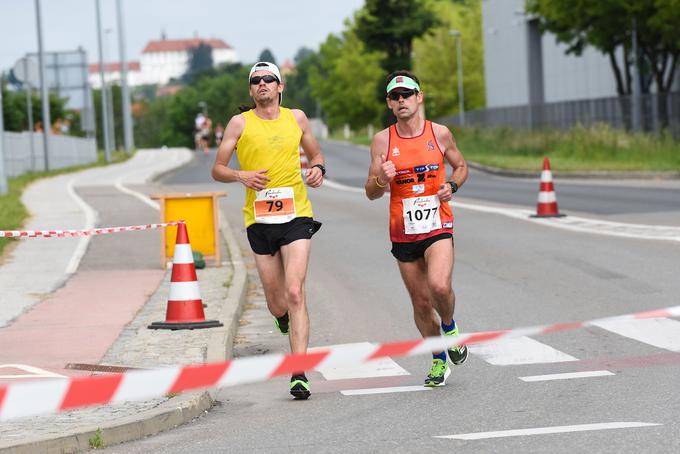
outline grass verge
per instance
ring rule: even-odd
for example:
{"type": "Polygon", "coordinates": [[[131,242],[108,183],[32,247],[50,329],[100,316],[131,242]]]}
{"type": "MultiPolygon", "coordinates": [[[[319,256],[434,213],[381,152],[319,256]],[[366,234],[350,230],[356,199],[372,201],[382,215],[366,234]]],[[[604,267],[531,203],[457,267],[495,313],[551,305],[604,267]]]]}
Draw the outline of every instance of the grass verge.
{"type": "MultiPolygon", "coordinates": [[[[97,162],[88,165],[78,166],[44,172],[31,172],[15,177],[8,179],[8,194],[0,196],[0,230],[20,230],[29,214],[25,207],[21,201],[21,196],[25,188],[31,183],[39,179],[82,170],[95,167],[122,162],[128,159],[133,155],[128,155],[123,152],[117,151],[112,153],[110,163],[106,163],[103,152],[99,152],[97,162]]],[[[0,237],[0,257],[8,244],[17,239],[0,237]]]]}
{"type": "MultiPolygon", "coordinates": [[[[567,130],[522,131],[505,128],[471,128],[455,129],[453,132],[459,147],[466,159],[480,164],[499,168],[540,172],[544,155],[549,157],[553,170],[566,171],[680,171],[680,144],[666,133],[658,137],[647,134],[633,134],[603,125],[590,128],[577,127],[567,130]]],[[[353,143],[367,145],[371,140],[364,134],[356,134],[349,140],[353,143]]],[[[335,135],[331,138],[345,140],[339,135],[335,135]]]]}

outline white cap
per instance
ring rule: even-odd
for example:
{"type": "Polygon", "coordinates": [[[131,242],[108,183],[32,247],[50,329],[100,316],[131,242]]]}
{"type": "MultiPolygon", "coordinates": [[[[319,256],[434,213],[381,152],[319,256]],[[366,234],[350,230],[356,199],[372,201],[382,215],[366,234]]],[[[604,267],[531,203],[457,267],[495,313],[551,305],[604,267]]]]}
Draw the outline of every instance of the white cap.
{"type": "Polygon", "coordinates": [[[258,62],[254,64],[249,73],[249,79],[251,78],[254,72],[261,71],[269,71],[278,78],[279,82],[283,81],[282,80],[281,75],[279,69],[275,64],[268,62],[258,62]]]}

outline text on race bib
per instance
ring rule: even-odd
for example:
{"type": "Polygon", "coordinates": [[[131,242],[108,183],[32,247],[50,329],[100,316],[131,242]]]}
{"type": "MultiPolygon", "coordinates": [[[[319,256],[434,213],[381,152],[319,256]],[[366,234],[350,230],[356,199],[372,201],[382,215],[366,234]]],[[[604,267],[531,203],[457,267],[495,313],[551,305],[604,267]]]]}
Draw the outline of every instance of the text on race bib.
{"type": "Polygon", "coordinates": [[[279,224],[291,221],[296,218],[296,213],[293,188],[289,187],[281,188],[269,188],[256,192],[256,199],[253,203],[255,222],[267,224],[279,224]]]}
{"type": "Polygon", "coordinates": [[[425,233],[442,228],[441,219],[439,212],[440,203],[439,198],[435,195],[430,196],[416,197],[403,199],[403,215],[405,230],[405,234],[420,234],[425,233]]]}

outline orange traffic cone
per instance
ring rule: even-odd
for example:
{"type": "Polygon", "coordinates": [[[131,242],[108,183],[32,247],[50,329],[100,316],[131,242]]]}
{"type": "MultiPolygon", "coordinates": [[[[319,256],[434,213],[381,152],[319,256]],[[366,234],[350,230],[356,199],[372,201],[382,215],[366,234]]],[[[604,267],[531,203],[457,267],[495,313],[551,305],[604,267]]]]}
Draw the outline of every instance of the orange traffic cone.
{"type": "Polygon", "coordinates": [[[181,221],[178,225],[174,254],[169,297],[167,305],[165,322],[154,322],[147,327],[151,329],[169,329],[173,330],[206,328],[223,326],[220,322],[213,319],[206,322],[194,264],[194,260],[185,223],[181,221]]]}
{"type": "Polygon", "coordinates": [[[541,174],[537,207],[536,214],[531,217],[560,217],[565,215],[560,214],[559,211],[552,179],[552,174],[548,157],[544,157],[543,170],[541,174]]]}

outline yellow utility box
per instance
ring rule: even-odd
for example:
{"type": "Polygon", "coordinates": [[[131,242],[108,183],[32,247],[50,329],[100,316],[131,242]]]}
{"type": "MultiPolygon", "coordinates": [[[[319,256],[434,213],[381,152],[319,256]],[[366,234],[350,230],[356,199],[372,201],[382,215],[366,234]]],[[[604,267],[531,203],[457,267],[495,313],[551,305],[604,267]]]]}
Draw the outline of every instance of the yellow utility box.
{"type": "MultiPolygon", "coordinates": [[[[198,193],[185,193],[155,194],[150,197],[160,201],[160,208],[161,222],[166,222],[184,220],[186,224],[192,251],[202,253],[206,259],[211,259],[215,265],[219,265],[221,261],[220,254],[219,231],[219,215],[218,198],[227,195],[223,192],[200,192],[198,193]]],[[[169,260],[173,258],[177,226],[169,226],[161,230],[161,267],[165,269],[169,260]]]]}

